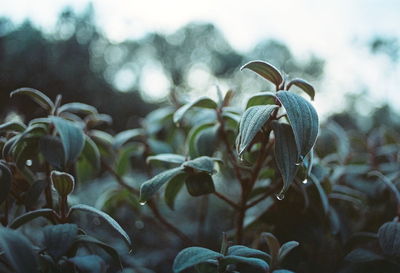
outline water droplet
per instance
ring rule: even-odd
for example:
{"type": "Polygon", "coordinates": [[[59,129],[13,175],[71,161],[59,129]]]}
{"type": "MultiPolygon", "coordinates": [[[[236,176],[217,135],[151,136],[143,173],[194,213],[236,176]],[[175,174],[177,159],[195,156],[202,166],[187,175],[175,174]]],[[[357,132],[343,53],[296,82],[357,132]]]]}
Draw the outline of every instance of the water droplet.
{"type": "Polygon", "coordinates": [[[146,201],[143,201],[138,203],[142,206],[144,206],[146,203],[146,201]]]}
{"type": "Polygon", "coordinates": [[[302,163],[300,162],[296,162],[295,164],[296,166],[300,166],[302,163]]]}
{"type": "Polygon", "coordinates": [[[129,254],[133,254],[133,249],[130,249],[128,253],[129,254]]]}
{"type": "Polygon", "coordinates": [[[27,167],[32,166],[32,162],[33,164],[32,160],[28,159],[25,164],[27,165],[25,166],[29,166],[27,167]]]}
{"type": "Polygon", "coordinates": [[[280,192],[279,194],[276,194],[276,198],[280,201],[284,199],[285,197],[284,193],[280,192]]]}
{"type": "Polygon", "coordinates": [[[240,155],[239,158],[240,162],[244,162],[244,158],[243,155],[240,155]]]}
{"type": "Polygon", "coordinates": [[[307,178],[306,180],[305,178],[302,182],[303,184],[307,184],[308,182],[307,178]]]}

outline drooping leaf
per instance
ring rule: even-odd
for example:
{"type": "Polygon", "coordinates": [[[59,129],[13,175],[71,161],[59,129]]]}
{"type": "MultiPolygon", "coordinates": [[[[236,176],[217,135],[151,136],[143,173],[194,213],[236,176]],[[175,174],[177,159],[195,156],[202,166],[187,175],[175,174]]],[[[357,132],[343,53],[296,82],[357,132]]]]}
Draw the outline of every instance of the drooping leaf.
{"type": "Polygon", "coordinates": [[[74,123],[70,121],[63,119],[59,117],[52,116],[50,118],[54,124],[60,136],[63,145],[66,158],[66,162],[73,162],[77,159],[81,152],[84,146],[84,135],[81,128],[80,128],[74,123]]]}
{"type": "Polygon", "coordinates": [[[284,259],[288,254],[290,252],[300,244],[296,241],[290,241],[285,243],[280,247],[278,255],[278,264],[282,263],[284,259]]]}
{"type": "Polygon", "coordinates": [[[298,156],[296,145],[292,130],[289,125],[277,122],[273,122],[272,127],[274,131],[275,137],[275,157],[276,163],[281,174],[283,179],[283,187],[278,195],[281,195],[285,193],[293,182],[296,172],[298,168],[297,164],[298,156]]]}
{"type": "Polygon", "coordinates": [[[253,95],[249,98],[247,103],[246,105],[246,109],[247,109],[253,106],[262,105],[271,105],[275,104],[276,98],[276,97],[275,93],[269,92],[260,92],[253,95]]]}
{"type": "Polygon", "coordinates": [[[87,255],[85,256],[76,256],[72,258],[69,258],[68,261],[74,264],[79,270],[79,272],[86,273],[106,273],[107,269],[107,268],[106,264],[102,258],[96,255],[87,255]]]}
{"type": "Polygon", "coordinates": [[[185,161],[185,157],[181,155],[177,154],[172,154],[169,153],[165,154],[159,154],[147,157],[146,162],[148,163],[153,161],[164,162],[168,163],[181,164],[185,161]]]}
{"type": "Polygon", "coordinates": [[[262,129],[265,124],[269,119],[274,110],[279,107],[276,105],[264,105],[262,106],[254,106],[247,109],[244,113],[241,119],[239,127],[239,133],[237,137],[237,144],[236,148],[239,155],[241,155],[249,146],[252,142],[257,133],[262,129]]]}
{"type": "Polygon", "coordinates": [[[6,123],[0,124],[0,132],[10,131],[19,132],[23,132],[26,128],[25,124],[22,123],[17,121],[11,121],[6,123]]]}
{"type": "Polygon", "coordinates": [[[79,205],[75,205],[70,208],[70,214],[81,211],[94,214],[102,219],[112,227],[124,240],[128,245],[130,248],[132,244],[130,238],[128,235],[118,223],[110,216],[102,211],[90,206],[82,204],[77,204],[79,205]]]}
{"type": "Polygon", "coordinates": [[[315,91],[313,86],[308,82],[302,79],[296,78],[292,80],[287,84],[287,90],[289,90],[292,85],[296,86],[301,89],[310,96],[311,100],[314,100],[315,95],[315,91]]]}
{"type": "Polygon", "coordinates": [[[245,257],[249,257],[261,259],[265,261],[270,262],[271,258],[272,257],[268,254],[260,250],[247,247],[248,246],[239,245],[235,245],[228,248],[228,255],[240,256],[245,257]]]}
{"type": "Polygon", "coordinates": [[[178,167],[160,173],[149,180],[148,180],[141,185],[140,190],[140,199],[139,201],[143,203],[149,200],[162,186],[168,182],[173,178],[178,175],[182,173],[184,173],[184,168],[180,167],[178,167]]]}
{"type": "Polygon", "coordinates": [[[274,268],[278,261],[278,257],[279,251],[281,246],[278,240],[272,233],[264,232],[261,235],[262,237],[267,243],[271,257],[271,267],[274,268]]]}
{"type": "Polygon", "coordinates": [[[4,162],[3,164],[1,160],[0,162],[0,205],[6,200],[11,189],[12,181],[12,176],[11,171],[4,162]]]}
{"type": "Polygon", "coordinates": [[[194,107],[206,108],[211,109],[216,109],[218,106],[216,102],[211,99],[207,97],[200,97],[194,101],[186,104],[181,107],[174,113],[173,118],[173,122],[178,125],[187,111],[194,107]]]}
{"type": "Polygon", "coordinates": [[[398,222],[387,222],[380,227],[378,231],[378,235],[379,243],[383,251],[386,255],[395,256],[400,256],[400,223],[398,222]]]}
{"type": "Polygon", "coordinates": [[[140,140],[143,135],[144,137],[144,130],[139,128],[135,129],[126,130],[121,132],[114,136],[113,143],[114,148],[118,149],[119,148],[126,143],[130,141],[136,141],[140,140]]]}
{"type": "Polygon", "coordinates": [[[242,70],[246,68],[251,70],[255,72],[264,78],[273,83],[277,87],[283,82],[283,78],[279,70],[272,65],[266,62],[262,61],[252,61],[248,63],[241,67],[241,71],[242,70]]]}
{"type": "Polygon", "coordinates": [[[44,217],[50,219],[56,217],[54,210],[47,208],[42,208],[44,209],[39,209],[25,213],[18,217],[13,220],[8,226],[8,227],[12,229],[16,229],[24,224],[33,220],[40,217],[44,217]]]}
{"type": "Polygon", "coordinates": [[[358,249],[355,249],[345,256],[347,257],[343,258],[347,261],[357,263],[371,262],[372,261],[382,260],[385,258],[369,250],[361,248],[356,248],[358,249]]]}
{"type": "Polygon", "coordinates": [[[66,156],[64,150],[63,145],[59,137],[47,135],[40,138],[39,145],[40,152],[41,152],[45,159],[50,165],[56,169],[60,170],[64,169],[66,156]]]}
{"type": "Polygon", "coordinates": [[[186,141],[186,146],[188,149],[188,153],[191,158],[194,158],[200,156],[197,150],[197,143],[198,137],[204,129],[205,130],[211,128],[216,124],[214,123],[205,123],[192,127],[187,136],[186,141]]]}
{"type": "Polygon", "coordinates": [[[222,257],[223,257],[223,255],[219,253],[205,248],[199,247],[189,247],[179,252],[174,261],[173,266],[173,272],[176,273],[182,272],[184,270],[194,266],[201,263],[206,262],[211,259],[216,259],[222,257]]]}
{"type": "Polygon", "coordinates": [[[306,100],[300,96],[294,93],[286,91],[279,91],[276,95],[279,100],[282,104],[286,110],[289,121],[291,126],[293,130],[294,135],[299,156],[301,160],[306,156],[314,145],[318,134],[319,127],[319,123],[318,116],[313,106],[306,100]]]}
{"type": "Polygon", "coordinates": [[[269,271],[269,264],[265,261],[261,259],[249,257],[237,256],[233,255],[229,255],[224,257],[223,257],[220,262],[221,265],[224,265],[235,264],[237,269],[241,272],[252,273],[268,273],[269,271]]]}
{"type": "Polygon", "coordinates": [[[54,187],[58,193],[59,195],[64,197],[68,195],[74,190],[75,184],[75,180],[73,176],[67,173],[53,170],[50,175],[51,181],[54,187]]]}
{"type": "Polygon", "coordinates": [[[0,228],[0,248],[4,256],[8,262],[15,271],[15,273],[39,273],[38,266],[34,252],[31,245],[32,245],[26,237],[16,231],[5,228],[0,228]]]}
{"type": "Polygon", "coordinates": [[[185,182],[188,191],[190,195],[195,196],[199,196],[209,194],[215,192],[215,189],[213,180],[211,176],[207,173],[201,172],[202,173],[191,174],[186,177],[185,182]]]}
{"type": "Polygon", "coordinates": [[[76,102],[71,102],[73,103],[68,103],[63,105],[58,108],[58,113],[67,112],[82,114],[87,114],[85,115],[92,114],[97,114],[97,109],[94,107],[90,105],[84,103],[76,102]]]}
{"type": "Polygon", "coordinates": [[[211,174],[215,173],[214,165],[215,161],[220,161],[219,159],[206,156],[202,156],[191,160],[187,161],[182,164],[182,167],[191,169],[192,170],[196,172],[205,172],[211,174]]]}
{"type": "Polygon", "coordinates": [[[77,225],[73,224],[60,224],[58,225],[54,225],[46,226],[43,230],[44,237],[43,239],[43,243],[47,251],[56,261],[60,259],[70,248],[74,242],[76,238],[78,233],[78,229],[77,225]]]}
{"type": "Polygon", "coordinates": [[[321,200],[322,207],[325,214],[326,215],[328,215],[329,211],[329,201],[327,195],[320,182],[312,173],[311,175],[310,173],[309,178],[316,187],[320,198],[321,200]]]}
{"type": "Polygon", "coordinates": [[[86,158],[86,159],[94,169],[94,170],[98,171],[100,168],[100,152],[97,146],[91,138],[87,136],[85,136],[85,142],[81,155],[86,158]]]}
{"type": "Polygon", "coordinates": [[[54,108],[54,103],[43,93],[35,89],[31,88],[24,87],[18,89],[11,92],[10,95],[11,98],[16,95],[26,95],[30,97],[43,108],[46,110],[50,110],[54,108]]]}
{"type": "Polygon", "coordinates": [[[176,176],[171,179],[165,188],[164,197],[166,203],[171,210],[174,210],[175,204],[175,200],[185,181],[185,179],[187,175],[188,174],[184,173],[176,176]]]}

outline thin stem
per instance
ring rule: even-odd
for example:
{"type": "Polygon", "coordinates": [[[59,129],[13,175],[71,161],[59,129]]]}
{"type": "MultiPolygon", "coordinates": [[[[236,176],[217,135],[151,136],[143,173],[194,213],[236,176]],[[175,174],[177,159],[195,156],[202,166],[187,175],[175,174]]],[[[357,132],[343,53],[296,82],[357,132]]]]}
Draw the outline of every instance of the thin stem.
{"type": "Polygon", "coordinates": [[[251,202],[246,205],[246,209],[248,209],[256,205],[260,202],[264,200],[268,197],[275,192],[278,187],[279,184],[277,182],[277,186],[268,188],[268,190],[261,196],[255,200],[251,202]]]}
{"type": "Polygon", "coordinates": [[[216,196],[220,199],[227,203],[229,205],[236,210],[239,210],[240,208],[237,204],[232,201],[224,195],[223,194],[216,191],[214,193],[215,197],[216,196]]]}
{"type": "Polygon", "coordinates": [[[204,233],[208,211],[209,197],[210,196],[206,195],[201,198],[200,203],[199,210],[198,223],[197,236],[197,240],[198,242],[202,242],[204,237],[204,233]]]}
{"type": "Polygon", "coordinates": [[[45,189],[46,207],[49,208],[53,209],[53,200],[52,195],[51,188],[50,171],[50,167],[48,163],[45,164],[46,172],[46,178],[47,184],[45,189]]]}

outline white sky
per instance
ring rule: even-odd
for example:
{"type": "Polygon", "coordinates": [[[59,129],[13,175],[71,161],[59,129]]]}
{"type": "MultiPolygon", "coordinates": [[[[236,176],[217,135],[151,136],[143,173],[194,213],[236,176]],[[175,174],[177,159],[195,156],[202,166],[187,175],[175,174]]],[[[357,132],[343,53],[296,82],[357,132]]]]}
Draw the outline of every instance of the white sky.
{"type": "MultiPolygon", "coordinates": [[[[138,38],[148,31],[160,31],[169,33],[191,21],[208,21],[216,24],[235,48],[239,50],[247,50],[256,45],[258,41],[268,38],[276,38],[286,43],[298,58],[305,59],[313,52],[326,60],[325,78],[320,87],[324,92],[316,98],[316,106],[319,113],[340,109],[344,102],[344,92],[357,92],[363,87],[371,88],[371,95],[368,100],[372,102],[381,102],[386,99],[400,111],[400,65],[391,63],[386,56],[371,56],[365,44],[376,34],[394,36],[400,38],[400,0],[249,0],[245,1],[233,0],[204,0],[200,1],[180,0],[113,0],[93,0],[97,21],[109,37],[117,42],[127,38],[138,38]]],[[[84,9],[89,1],[85,0],[16,0],[12,1],[0,0],[0,16],[9,16],[17,23],[29,18],[37,25],[49,30],[54,23],[61,9],[67,5],[71,6],[78,12],[84,9]]]]}

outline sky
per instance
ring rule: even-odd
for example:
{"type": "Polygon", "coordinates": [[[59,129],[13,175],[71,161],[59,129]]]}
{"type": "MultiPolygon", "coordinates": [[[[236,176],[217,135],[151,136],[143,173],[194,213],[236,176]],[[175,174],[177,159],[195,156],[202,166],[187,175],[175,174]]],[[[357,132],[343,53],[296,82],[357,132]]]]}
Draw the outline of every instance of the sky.
{"type": "MultiPolygon", "coordinates": [[[[204,0],[200,1],[180,0],[148,0],[144,1],[130,0],[92,0],[98,23],[110,39],[117,42],[127,39],[139,38],[149,31],[158,31],[170,34],[190,21],[201,21],[214,23],[222,32],[236,50],[245,51],[250,49],[263,39],[274,38],[286,43],[298,59],[307,59],[312,53],[326,60],[325,77],[317,88],[321,89],[321,97],[317,93],[315,105],[319,113],[327,113],[342,109],[345,102],[347,92],[359,92],[367,87],[371,91],[365,103],[379,104],[388,101],[398,110],[400,110],[400,94],[397,89],[400,84],[400,65],[392,62],[386,55],[371,55],[366,44],[376,35],[400,38],[400,0],[249,0],[245,1],[233,0],[204,0]]],[[[62,9],[68,5],[78,12],[83,10],[90,1],[84,0],[21,0],[3,1],[0,7],[0,16],[7,16],[17,23],[29,18],[38,26],[50,31],[62,9]]],[[[363,108],[355,110],[363,112],[363,108]]]]}

